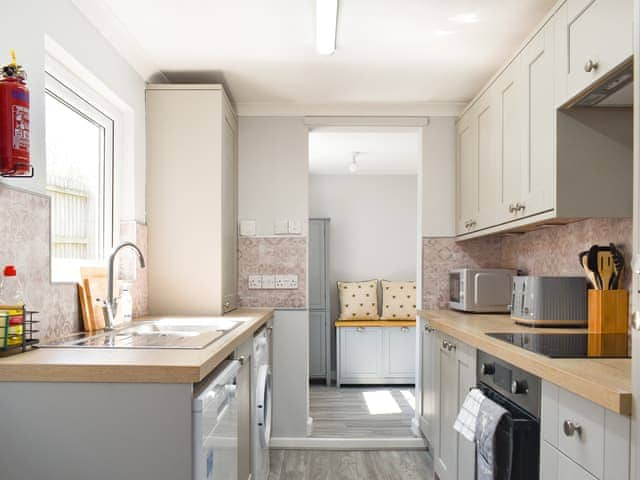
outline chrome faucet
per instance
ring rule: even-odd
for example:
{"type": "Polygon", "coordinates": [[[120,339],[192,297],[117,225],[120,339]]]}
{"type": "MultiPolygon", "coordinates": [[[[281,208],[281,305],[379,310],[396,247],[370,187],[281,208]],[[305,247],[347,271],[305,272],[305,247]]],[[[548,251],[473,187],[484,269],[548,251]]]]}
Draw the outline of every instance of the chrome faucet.
{"type": "Polygon", "coordinates": [[[124,242],[115,248],[109,257],[108,276],[108,280],[107,299],[102,302],[105,324],[104,331],[110,331],[114,329],[113,322],[117,312],[118,306],[117,299],[115,299],[113,291],[114,287],[114,265],[117,254],[122,248],[129,247],[136,251],[139,259],[140,267],[145,269],[145,259],[140,249],[133,242],[124,242]]]}

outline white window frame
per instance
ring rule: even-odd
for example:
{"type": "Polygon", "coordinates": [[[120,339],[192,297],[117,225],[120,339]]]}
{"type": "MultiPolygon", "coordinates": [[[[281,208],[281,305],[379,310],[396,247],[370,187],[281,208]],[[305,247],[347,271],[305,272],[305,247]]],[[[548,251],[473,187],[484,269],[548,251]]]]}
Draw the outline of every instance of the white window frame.
{"type": "MultiPolygon", "coordinates": [[[[99,180],[98,211],[97,260],[102,260],[113,245],[114,220],[113,215],[114,211],[113,204],[114,191],[113,174],[115,162],[114,153],[114,121],[97,108],[51,74],[45,72],[45,94],[50,96],[90,122],[100,128],[100,137],[99,180]]],[[[95,261],[88,261],[79,263],[95,263],[95,261]]],[[[73,275],[65,274],[62,277],[68,277],[73,275]]]]}
{"type": "Polygon", "coordinates": [[[107,258],[114,245],[118,243],[120,226],[118,178],[123,148],[123,135],[124,125],[122,112],[89,83],[80,78],[80,73],[76,74],[48,53],[45,64],[45,94],[50,94],[92,122],[103,128],[104,155],[101,160],[100,197],[100,230],[97,258],[89,260],[61,259],[51,259],[51,281],[55,283],[77,282],[79,278],[79,266],[104,266],[107,258]]]}

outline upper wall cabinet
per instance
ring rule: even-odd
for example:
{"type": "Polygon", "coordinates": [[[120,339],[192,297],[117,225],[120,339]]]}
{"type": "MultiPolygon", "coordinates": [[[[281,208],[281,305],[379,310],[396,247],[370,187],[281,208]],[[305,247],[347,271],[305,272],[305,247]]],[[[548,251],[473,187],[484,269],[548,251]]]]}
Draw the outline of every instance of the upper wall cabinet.
{"type": "Polygon", "coordinates": [[[147,89],[147,211],[149,243],[154,246],[149,250],[149,309],[152,314],[217,315],[236,308],[237,288],[237,120],[229,100],[221,85],[150,85],[147,89]]]}
{"type": "Polygon", "coordinates": [[[567,96],[572,97],[580,92],[606,73],[630,57],[633,51],[633,26],[632,22],[633,14],[633,0],[568,0],[566,4],[567,12],[566,34],[563,41],[568,52],[567,71],[567,96]]]}
{"type": "Polygon", "coordinates": [[[472,103],[458,120],[457,151],[457,234],[464,238],[505,231],[523,231],[543,223],[564,223],[586,217],[618,217],[631,215],[632,125],[631,109],[582,108],[570,110],[557,109],[603,74],[627,59],[631,52],[631,2],[627,0],[570,0],[560,6],[529,39],[522,49],[472,103]],[[578,73],[576,57],[581,55],[594,59],[599,72],[592,71],[586,76],[584,61],[578,73]],[[591,17],[604,17],[598,22],[591,17]]]}

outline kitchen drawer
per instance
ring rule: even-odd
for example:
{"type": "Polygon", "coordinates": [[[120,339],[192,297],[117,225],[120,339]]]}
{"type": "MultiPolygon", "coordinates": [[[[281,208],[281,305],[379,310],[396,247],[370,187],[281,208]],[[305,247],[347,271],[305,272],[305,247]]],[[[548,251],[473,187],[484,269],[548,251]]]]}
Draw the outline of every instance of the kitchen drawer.
{"type": "Polygon", "coordinates": [[[600,479],[603,475],[604,429],[604,408],[564,390],[560,389],[558,397],[558,420],[556,425],[558,429],[558,449],[600,479]],[[573,432],[568,429],[570,421],[577,430],[573,432]]]}
{"type": "Polygon", "coordinates": [[[540,480],[563,480],[567,479],[574,480],[597,480],[596,478],[563,454],[547,442],[543,441],[541,447],[541,459],[540,480]]]}
{"type": "MultiPolygon", "coordinates": [[[[628,479],[630,458],[630,418],[610,411],[585,399],[547,382],[543,382],[542,397],[542,441],[554,447],[586,470],[597,479],[608,480],[628,479]],[[569,429],[565,432],[566,420],[580,427],[573,432],[569,429]]],[[[558,478],[573,478],[560,475],[558,478]]]]}
{"type": "Polygon", "coordinates": [[[632,55],[632,34],[633,0],[568,0],[566,41],[568,50],[568,88],[569,98],[578,93],[603,75],[632,55]],[[590,71],[586,71],[586,64],[590,61],[597,63],[597,67],[590,71]]]}

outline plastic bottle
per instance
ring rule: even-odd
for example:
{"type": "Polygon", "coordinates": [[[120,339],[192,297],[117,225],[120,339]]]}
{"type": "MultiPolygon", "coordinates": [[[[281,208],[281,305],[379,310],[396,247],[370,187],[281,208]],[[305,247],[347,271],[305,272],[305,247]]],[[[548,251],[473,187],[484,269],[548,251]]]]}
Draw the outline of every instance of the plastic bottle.
{"type": "Polygon", "coordinates": [[[120,296],[118,302],[118,314],[120,317],[122,323],[129,323],[133,321],[132,315],[133,305],[133,300],[130,291],[130,286],[127,284],[123,284],[121,288],[120,296]]]}
{"type": "Polygon", "coordinates": [[[23,306],[25,303],[24,289],[17,275],[16,267],[12,265],[5,265],[3,272],[3,277],[0,283],[0,305],[19,306],[23,306]]]}

